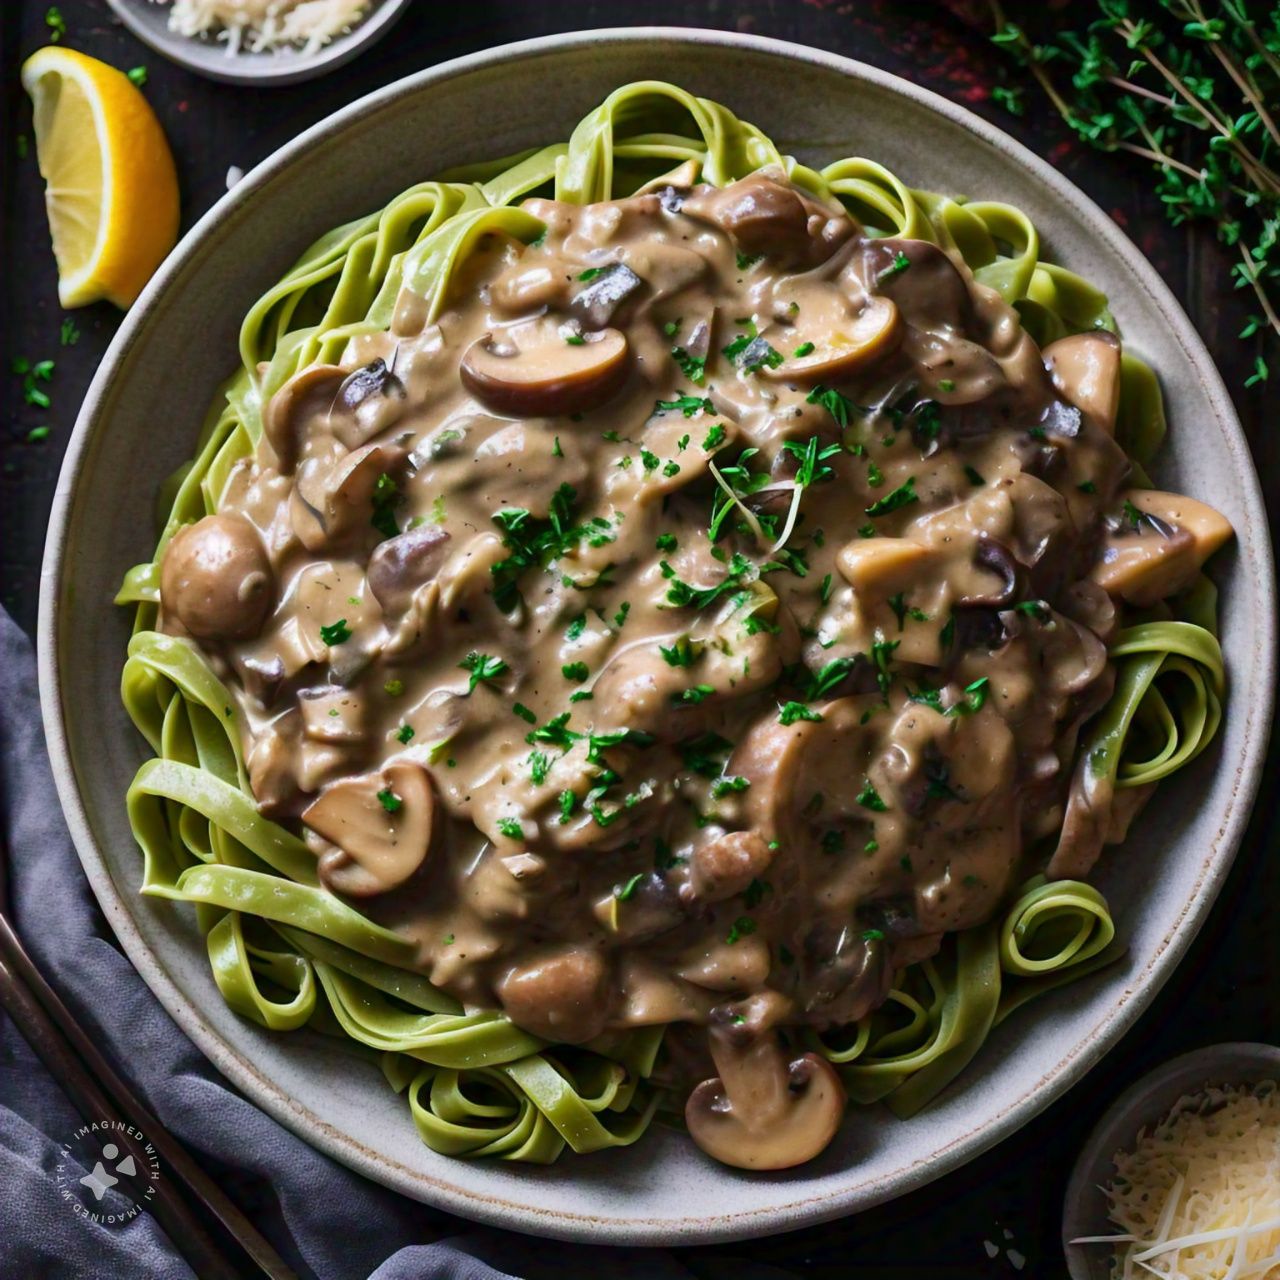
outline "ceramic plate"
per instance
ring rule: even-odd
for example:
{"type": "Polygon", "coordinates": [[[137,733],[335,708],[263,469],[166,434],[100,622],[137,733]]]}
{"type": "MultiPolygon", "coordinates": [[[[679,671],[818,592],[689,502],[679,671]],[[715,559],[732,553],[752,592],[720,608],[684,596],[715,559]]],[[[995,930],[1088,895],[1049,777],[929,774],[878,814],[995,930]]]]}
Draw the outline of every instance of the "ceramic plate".
{"type": "Polygon", "coordinates": [[[562,1238],[630,1243],[696,1242],[784,1231],[872,1206],[949,1172],[1016,1129],[1081,1077],[1140,1015],[1188,946],[1221,886],[1246,823],[1267,740],[1275,667],[1272,558],[1258,482],[1228,397],[1205,349],[1158,276],[1106,215],[1042,161],[966,111],[897,78],[824,52],[732,33],[645,29],[597,31],[515,44],[448,63],[382,89],[311,129],[248,175],[183,240],[129,314],[91,387],[69,447],[50,526],[41,606],[41,679],[47,730],[62,801],[89,878],[126,951],[168,1010],[225,1075],[272,1115],[336,1159],[406,1194],[484,1222],[562,1238]],[[1056,993],[1005,1022],[974,1064],[928,1113],[904,1124],[880,1109],[857,1111],[821,1159],[784,1175],[754,1176],[710,1163],[681,1134],[656,1128],[637,1146],[540,1168],[449,1160],[421,1146],[406,1108],[373,1067],[324,1039],[271,1034],[231,1013],[217,992],[190,915],[137,895],[141,867],[122,797],[146,751],[117,701],[130,617],[110,604],[124,570],[152,553],[149,494],[191,451],[207,404],[236,361],[236,330],[247,309],[318,233],[377,208],[407,185],[454,166],[565,138],[575,122],[620,83],[661,77],[723,102],[810,163],[858,153],[890,163],[910,184],[1017,203],[1037,222],[1047,257],[1082,271],[1108,291],[1129,342],[1161,371],[1173,425],[1156,474],[1163,486],[1206,498],[1231,518],[1239,539],[1215,561],[1231,690],[1225,726],[1213,748],[1161,795],[1128,843],[1102,860],[1099,879],[1131,948],[1126,962],[1056,993]]]}

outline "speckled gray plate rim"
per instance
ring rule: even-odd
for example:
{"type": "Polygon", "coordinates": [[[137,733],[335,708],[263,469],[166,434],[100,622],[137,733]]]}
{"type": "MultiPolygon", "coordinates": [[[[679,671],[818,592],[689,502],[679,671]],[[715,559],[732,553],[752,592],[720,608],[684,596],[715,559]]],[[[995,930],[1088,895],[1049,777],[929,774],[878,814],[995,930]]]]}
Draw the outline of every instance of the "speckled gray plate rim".
{"type": "Polygon", "coordinates": [[[1072,1244],[1073,1239],[1114,1233],[1118,1229],[1108,1220],[1106,1200],[1102,1190],[1114,1173],[1112,1158],[1116,1152],[1132,1150],[1140,1129],[1158,1123],[1181,1097],[1196,1093],[1207,1086],[1280,1081],[1280,1047],[1257,1042],[1228,1042],[1205,1047],[1176,1057],[1151,1071],[1123,1093],[1101,1119],[1082,1148],[1065,1195],[1062,1240],[1071,1280],[1110,1280],[1113,1245],[1072,1244]]]}
{"type": "Polygon", "coordinates": [[[371,1178],[441,1208],[507,1228],[595,1243],[696,1243],[785,1231],[867,1208],[946,1174],[1017,1129],[1081,1077],[1140,1015],[1187,948],[1220,889],[1242,836],[1264,760],[1274,692],[1276,655],[1273,565],[1265,512],[1246,442],[1208,353],[1158,274],[1107,216],[1040,158],[960,107],[891,75],[826,52],[758,37],[687,29],[598,30],[523,42],[446,63],[379,90],[310,129],[250,173],[194,227],[165,262],[121,327],[91,386],[69,444],[50,520],[41,591],[39,663],[43,709],[58,791],[87,875],[126,952],[168,1011],[224,1074],[264,1109],[317,1147],[371,1178]],[[680,1134],[656,1127],[636,1146],[542,1168],[447,1160],[420,1145],[405,1107],[370,1065],[322,1037],[273,1035],[231,1013],[219,997],[189,914],[138,896],[139,864],[122,797],[145,751],[117,703],[118,675],[129,623],[109,602],[126,567],[150,555],[154,535],[145,518],[123,521],[121,483],[143,495],[190,453],[205,405],[235,361],[235,330],[248,307],[314,236],[446,167],[565,137],[575,120],[621,82],[660,76],[727,103],[806,159],[861,153],[892,163],[912,183],[1019,203],[1041,228],[1049,255],[1087,273],[1109,292],[1132,344],[1155,362],[1169,393],[1174,426],[1156,475],[1220,506],[1236,525],[1238,541],[1215,568],[1224,604],[1222,635],[1231,683],[1221,738],[1149,809],[1133,839],[1103,860],[1098,878],[1131,945],[1128,962],[1060,990],[1001,1026],[976,1062],[925,1116],[902,1124],[880,1109],[857,1111],[825,1155],[804,1168],[766,1177],[713,1166],[680,1134]],[[183,396],[173,397],[173,369],[182,368],[183,396]]]}
{"type": "Polygon", "coordinates": [[[277,51],[228,53],[224,43],[212,37],[186,37],[168,29],[169,6],[146,0],[106,0],[110,8],[132,34],[166,59],[215,81],[259,87],[284,86],[312,79],[349,61],[381,39],[407,7],[411,0],[373,0],[373,9],[347,31],[339,34],[318,50],[309,54],[290,47],[277,51]]]}

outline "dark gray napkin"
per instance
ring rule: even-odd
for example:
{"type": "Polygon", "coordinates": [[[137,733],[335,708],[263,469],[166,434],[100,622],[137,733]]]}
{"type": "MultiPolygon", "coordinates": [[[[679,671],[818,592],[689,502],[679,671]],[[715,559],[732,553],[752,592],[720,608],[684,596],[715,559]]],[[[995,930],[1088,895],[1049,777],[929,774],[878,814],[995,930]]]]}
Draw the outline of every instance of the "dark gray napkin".
{"type": "MultiPolygon", "coordinates": [[[[15,924],[38,967],[160,1120],[241,1205],[293,1267],[326,1280],[596,1280],[687,1280],[695,1274],[710,1280],[785,1280],[784,1272],[741,1259],[698,1258],[695,1273],[667,1252],[574,1246],[475,1228],[368,1182],[314,1150],[234,1091],[165,1013],[113,940],[88,887],[60,814],[41,727],[32,648],[22,631],[0,610],[0,805],[11,859],[9,893],[15,924]]],[[[0,1016],[0,1277],[159,1277],[188,1280],[192,1272],[146,1212],[121,1225],[95,1224],[72,1210],[60,1194],[56,1169],[69,1158],[61,1151],[82,1121],[10,1023],[0,1016]]]]}

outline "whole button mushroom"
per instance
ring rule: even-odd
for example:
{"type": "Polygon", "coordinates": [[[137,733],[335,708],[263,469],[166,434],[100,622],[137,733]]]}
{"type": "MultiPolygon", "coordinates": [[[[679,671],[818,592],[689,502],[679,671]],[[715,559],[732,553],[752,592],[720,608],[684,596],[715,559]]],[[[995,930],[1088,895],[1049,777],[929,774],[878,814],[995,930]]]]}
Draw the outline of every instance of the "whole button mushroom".
{"type": "Polygon", "coordinates": [[[418,764],[393,764],[380,773],[341,779],[329,785],[301,815],[303,823],[335,847],[321,856],[318,869],[321,881],[332,891],[355,897],[369,897],[384,893],[404,883],[426,859],[433,838],[436,802],[429,775],[418,764]]]}
{"type": "Polygon", "coordinates": [[[166,547],[161,572],[161,599],[164,610],[178,619],[191,635],[201,640],[248,639],[258,634],[271,608],[274,596],[274,572],[255,526],[242,516],[231,514],[209,515],[177,532],[166,547]]]}
{"type": "Polygon", "coordinates": [[[832,1064],[812,1052],[789,1059],[768,1019],[757,1017],[753,1008],[762,998],[756,996],[739,1006],[726,1006],[714,1012],[708,1042],[718,1075],[699,1084],[686,1100],[685,1119],[690,1136],[705,1153],[726,1165],[751,1170],[774,1170],[794,1167],[816,1157],[834,1138],[845,1108],[846,1092],[832,1064]]]}
{"type": "Polygon", "coordinates": [[[496,992],[504,1010],[512,1022],[536,1035],[555,1043],[582,1043],[593,1038],[603,1030],[607,1015],[608,965],[599,951],[574,945],[513,966],[497,984],[496,992]]]}

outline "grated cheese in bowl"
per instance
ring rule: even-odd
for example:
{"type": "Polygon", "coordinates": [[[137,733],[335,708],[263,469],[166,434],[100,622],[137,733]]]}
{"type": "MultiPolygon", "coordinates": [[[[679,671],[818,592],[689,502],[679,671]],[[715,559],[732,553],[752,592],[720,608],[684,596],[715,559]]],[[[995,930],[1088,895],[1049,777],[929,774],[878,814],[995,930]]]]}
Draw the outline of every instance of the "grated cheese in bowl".
{"type": "Polygon", "coordinates": [[[1280,1280],[1280,1089],[1274,1081],[1255,1085],[1211,1087],[1178,1100],[1167,1117],[1150,1130],[1140,1130],[1134,1151],[1114,1155],[1115,1175],[1105,1193],[1110,1204],[1109,1217],[1124,1234],[1083,1238],[1078,1243],[1113,1242],[1118,1246],[1112,1274],[1120,1280],[1138,1280],[1152,1275],[1178,1280],[1280,1280]]]}
{"type": "MultiPolygon", "coordinates": [[[[173,0],[168,23],[170,30],[189,38],[213,32],[226,43],[229,55],[245,50],[255,53],[285,47],[300,47],[304,54],[314,53],[338,35],[350,29],[370,7],[369,0],[173,0]]],[[[154,3],[166,3],[170,0],[153,0],[154,3]]]]}

